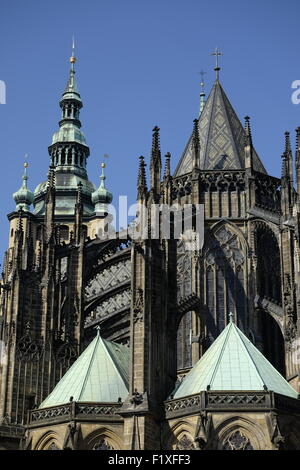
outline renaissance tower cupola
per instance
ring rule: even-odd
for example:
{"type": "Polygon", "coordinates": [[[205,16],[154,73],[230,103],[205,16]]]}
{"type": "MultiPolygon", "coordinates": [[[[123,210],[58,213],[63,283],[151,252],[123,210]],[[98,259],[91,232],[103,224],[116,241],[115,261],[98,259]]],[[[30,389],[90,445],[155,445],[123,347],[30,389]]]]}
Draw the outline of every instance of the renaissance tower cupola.
{"type": "MultiPolygon", "coordinates": [[[[87,159],[90,153],[85,137],[81,129],[80,115],[80,111],[83,105],[76,81],[75,76],[75,65],[76,59],[74,51],[74,41],[70,60],[70,68],[68,81],[59,103],[61,110],[61,118],[59,122],[59,128],[53,135],[52,142],[48,149],[50,157],[50,164],[55,168],[56,188],[56,204],[55,213],[59,216],[65,216],[74,214],[78,184],[81,183],[82,187],[83,212],[85,216],[94,213],[94,207],[91,200],[91,194],[96,188],[88,179],[86,168],[87,159]]],[[[34,205],[35,209],[34,213],[39,216],[44,214],[45,210],[44,202],[47,182],[44,182],[37,186],[35,193],[34,205]]]]}

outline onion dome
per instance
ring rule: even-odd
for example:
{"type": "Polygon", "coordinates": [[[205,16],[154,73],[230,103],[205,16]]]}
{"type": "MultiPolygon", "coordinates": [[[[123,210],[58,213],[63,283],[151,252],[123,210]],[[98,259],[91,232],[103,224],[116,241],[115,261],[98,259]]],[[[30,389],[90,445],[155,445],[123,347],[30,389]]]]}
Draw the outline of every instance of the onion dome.
{"type": "Polygon", "coordinates": [[[95,212],[101,212],[106,211],[107,207],[107,204],[111,204],[113,197],[112,193],[108,191],[105,187],[105,180],[106,178],[104,174],[104,168],[106,167],[105,163],[101,163],[102,172],[100,178],[101,181],[98,189],[92,193],[92,201],[95,206],[95,212]]]}
{"type": "Polygon", "coordinates": [[[30,206],[33,202],[34,198],[34,194],[28,189],[27,184],[28,177],[27,174],[27,170],[28,164],[26,161],[24,164],[24,173],[22,177],[23,182],[22,185],[18,191],[13,194],[13,198],[16,204],[16,211],[22,210],[25,211],[30,211],[30,206]]]}

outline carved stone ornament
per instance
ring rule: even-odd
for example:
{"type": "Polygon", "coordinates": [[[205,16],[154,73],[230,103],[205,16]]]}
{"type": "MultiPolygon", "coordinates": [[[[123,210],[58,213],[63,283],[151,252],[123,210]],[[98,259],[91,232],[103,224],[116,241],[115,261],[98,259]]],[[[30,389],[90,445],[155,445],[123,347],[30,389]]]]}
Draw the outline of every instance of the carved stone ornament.
{"type": "Polygon", "coordinates": [[[195,445],[192,439],[185,434],[177,441],[176,448],[176,450],[195,450],[195,445]]]}
{"type": "Polygon", "coordinates": [[[268,426],[269,430],[270,438],[272,442],[278,450],[280,448],[283,443],[284,445],[285,439],[282,435],[280,430],[278,420],[278,415],[273,412],[272,411],[268,417],[268,426]]]}
{"type": "Polygon", "coordinates": [[[105,438],[100,438],[93,446],[92,450],[114,450],[114,447],[109,444],[105,438]]]}
{"type": "Polygon", "coordinates": [[[46,450],[54,451],[61,450],[57,445],[55,442],[52,442],[47,448],[46,450]]]}
{"type": "Polygon", "coordinates": [[[293,316],[294,315],[288,315],[285,325],[285,339],[287,343],[287,349],[290,350],[292,341],[296,338],[297,332],[297,327],[294,321],[293,316]]]}
{"type": "Polygon", "coordinates": [[[140,405],[143,401],[143,394],[139,393],[136,388],[133,394],[132,393],[132,398],[130,400],[131,403],[137,406],[138,405],[140,405]]]}
{"type": "Polygon", "coordinates": [[[196,442],[199,449],[202,450],[207,446],[209,427],[210,427],[211,417],[208,418],[207,413],[204,411],[200,411],[198,419],[195,438],[195,442],[196,442]]]}
{"type": "Polygon", "coordinates": [[[139,321],[143,321],[143,308],[144,304],[143,297],[143,290],[140,288],[138,288],[136,294],[136,296],[133,308],[133,319],[134,323],[138,322],[139,321]]]}
{"type": "Polygon", "coordinates": [[[28,321],[25,327],[25,334],[20,339],[17,344],[17,351],[18,357],[21,361],[28,362],[37,362],[40,358],[41,352],[41,348],[37,341],[33,340],[30,333],[31,327],[28,321]]]}
{"type": "Polygon", "coordinates": [[[239,430],[237,430],[230,434],[230,435],[225,441],[223,445],[223,450],[254,450],[248,437],[247,437],[239,430]]]}
{"type": "Polygon", "coordinates": [[[288,351],[291,346],[291,342],[295,339],[297,332],[297,327],[294,319],[293,308],[293,299],[291,281],[289,273],[285,273],[284,280],[284,308],[286,316],[285,329],[285,340],[287,341],[287,345],[288,351]]]}
{"type": "Polygon", "coordinates": [[[70,363],[74,361],[77,357],[76,345],[70,343],[68,340],[62,344],[58,349],[56,353],[56,361],[59,363],[70,363]]]}

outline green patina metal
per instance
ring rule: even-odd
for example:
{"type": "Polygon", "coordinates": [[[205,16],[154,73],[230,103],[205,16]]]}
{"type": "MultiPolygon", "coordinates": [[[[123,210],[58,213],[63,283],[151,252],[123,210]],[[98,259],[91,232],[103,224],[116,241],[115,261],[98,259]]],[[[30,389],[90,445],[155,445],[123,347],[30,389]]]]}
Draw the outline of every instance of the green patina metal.
{"type": "Polygon", "coordinates": [[[18,191],[13,194],[13,198],[16,203],[16,210],[30,211],[30,206],[33,202],[34,198],[34,194],[28,189],[27,184],[28,179],[27,170],[28,165],[26,162],[24,165],[24,173],[22,177],[23,183],[22,181],[22,185],[18,191]]]}
{"type": "MultiPolygon", "coordinates": [[[[78,188],[78,184],[81,183],[82,193],[83,215],[90,216],[96,212],[105,210],[107,204],[112,201],[112,194],[105,188],[104,181],[105,177],[102,173],[100,186],[97,191],[95,185],[88,180],[86,168],[86,161],[89,155],[89,151],[84,134],[81,130],[81,123],[79,119],[79,114],[83,104],[80,96],[75,78],[75,70],[74,65],[76,60],[73,54],[70,59],[71,65],[69,76],[65,90],[59,103],[62,111],[62,115],[59,125],[59,130],[55,132],[52,139],[52,143],[49,148],[49,152],[51,159],[51,163],[55,168],[55,214],[68,216],[74,214],[78,188]]],[[[47,183],[46,181],[39,184],[34,191],[34,214],[40,216],[44,215],[45,211],[45,197],[47,189],[47,183]]]]}
{"type": "Polygon", "coordinates": [[[123,401],[128,395],[129,371],[129,348],[123,345],[101,338],[99,329],[96,337],[74,363],[58,383],[54,389],[50,394],[41,404],[39,408],[45,408],[69,402],[71,395],[76,402],[117,402],[120,397],[123,401]]]}
{"type": "Polygon", "coordinates": [[[297,393],[284,378],[231,320],[227,326],[202,357],[193,367],[173,394],[174,398],[179,398],[198,393],[205,390],[247,391],[256,390],[254,391],[268,390],[294,398],[298,397],[297,393]]]}
{"type": "Polygon", "coordinates": [[[107,204],[109,204],[112,202],[113,196],[106,188],[105,186],[105,182],[106,176],[105,178],[104,172],[105,164],[103,163],[101,164],[102,172],[100,178],[100,185],[98,189],[92,193],[92,201],[95,206],[95,211],[98,212],[105,210],[106,210],[107,204]]]}

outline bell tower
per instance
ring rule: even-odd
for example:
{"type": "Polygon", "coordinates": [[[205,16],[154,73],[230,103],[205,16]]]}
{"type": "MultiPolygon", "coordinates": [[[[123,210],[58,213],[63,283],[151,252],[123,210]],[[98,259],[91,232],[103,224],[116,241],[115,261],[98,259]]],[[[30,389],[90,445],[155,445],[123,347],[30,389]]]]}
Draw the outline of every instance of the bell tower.
{"type": "Polygon", "coordinates": [[[49,149],[50,163],[47,180],[39,184],[33,193],[28,187],[27,162],[22,179],[22,186],[13,196],[16,205],[15,210],[8,215],[10,226],[9,247],[5,255],[0,294],[1,298],[0,334],[1,348],[0,383],[0,421],[4,419],[11,425],[23,425],[26,421],[27,411],[42,402],[81,352],[83,341],[84,321],[83,316],[84,246],[86,238],[91,235],[95,237],[98,230],[105,230],[108,206],[112,200],[112,195],[105,187],[104,163],[99,188],[88,180],[86,164],[90,152],[81,128],[79,114],[83,105],[75,79],[75,57],[73,44],[68,82],[60,100],[61,118],[58,131],[54,133],[49,149]]]}

